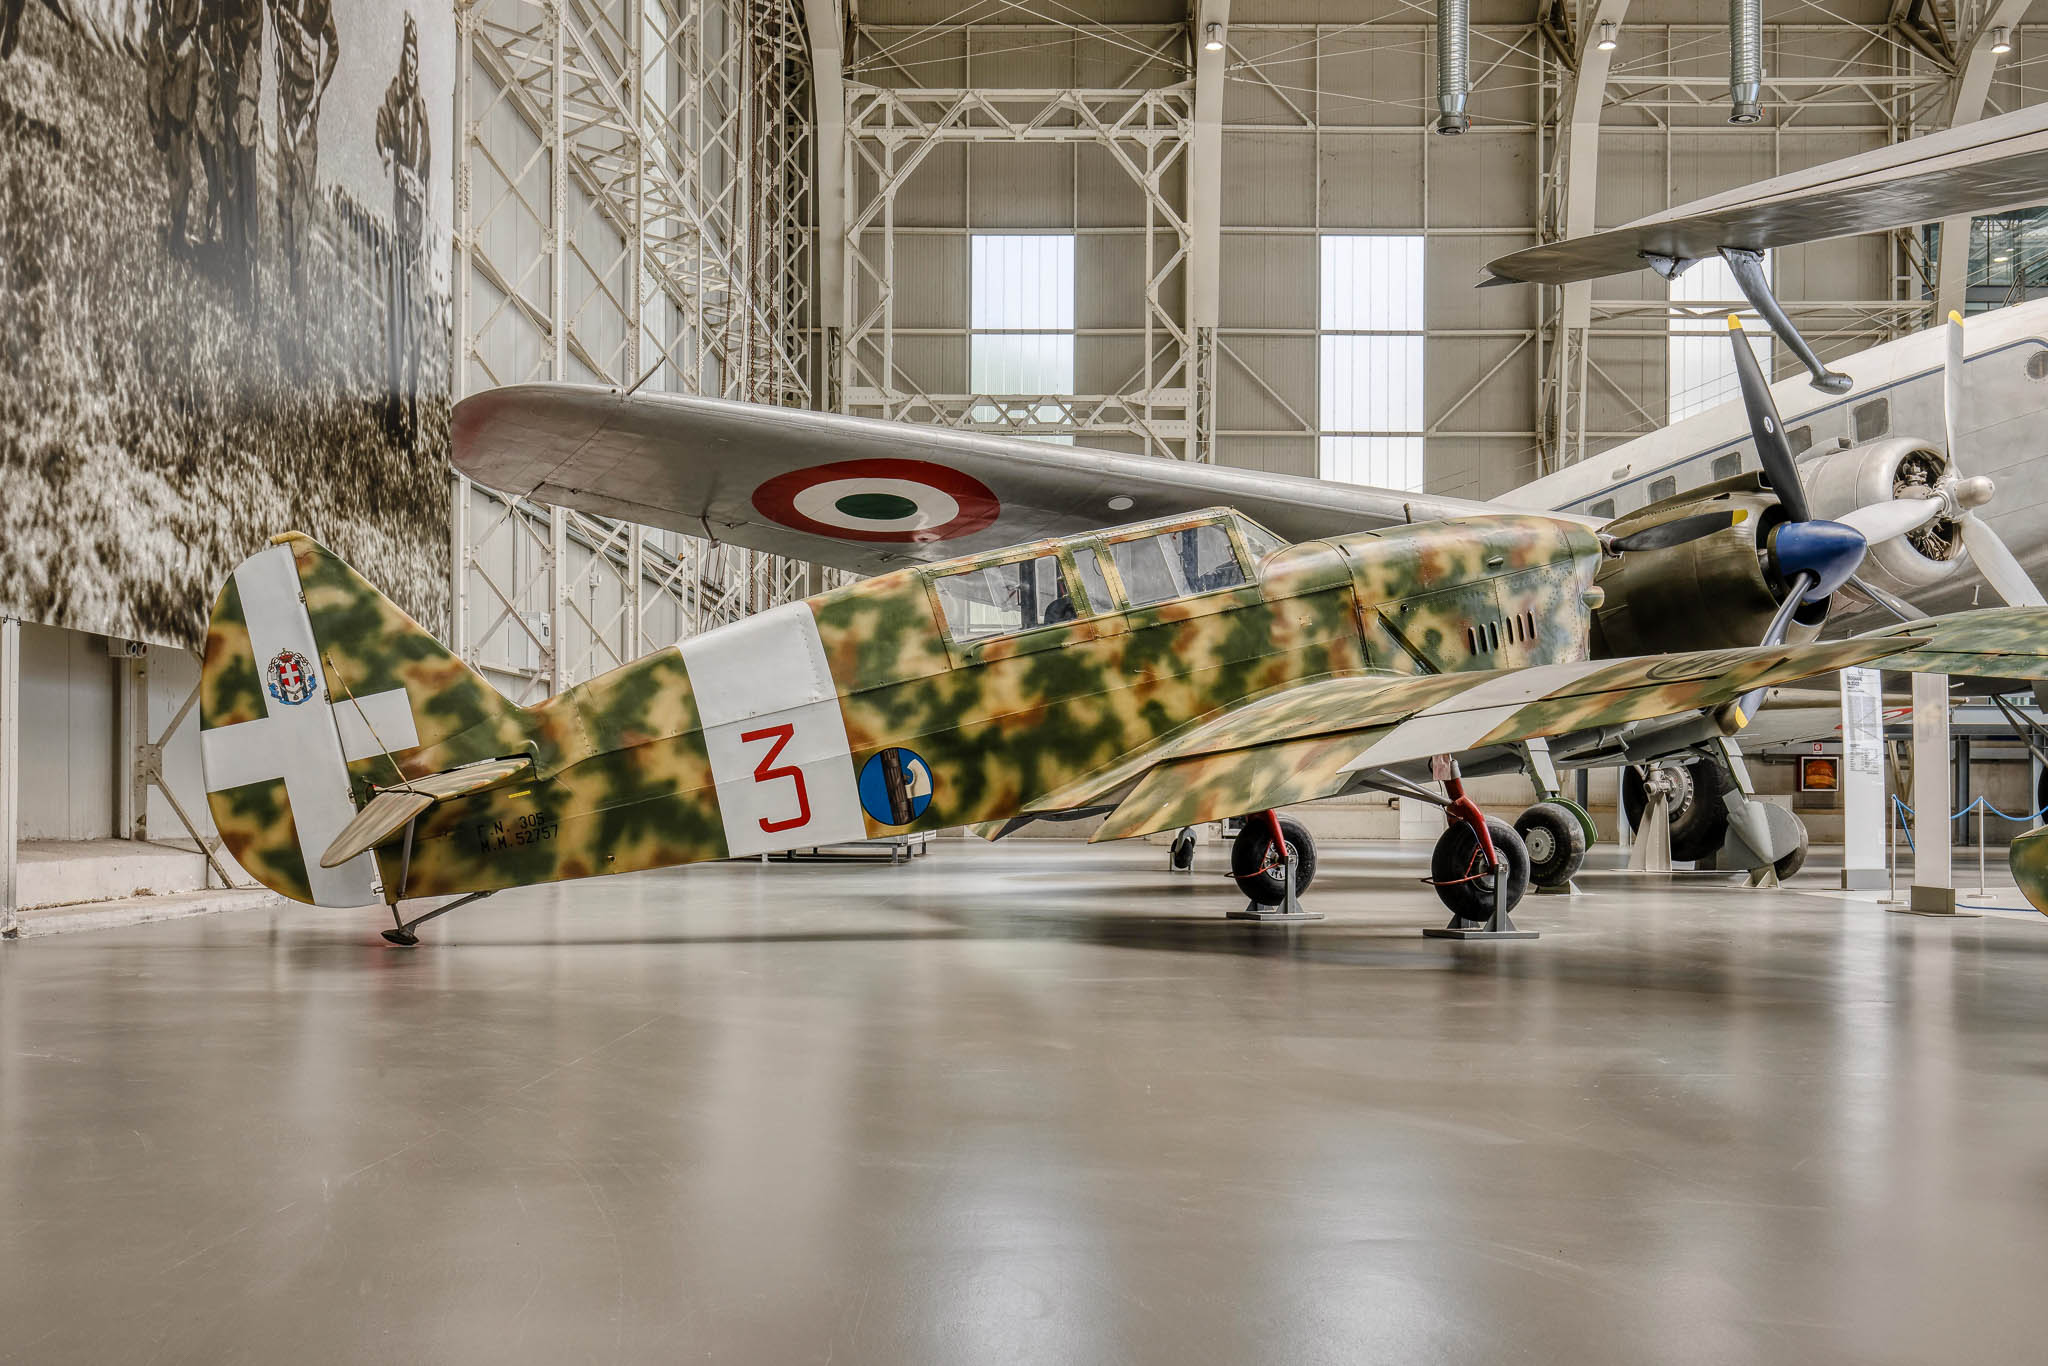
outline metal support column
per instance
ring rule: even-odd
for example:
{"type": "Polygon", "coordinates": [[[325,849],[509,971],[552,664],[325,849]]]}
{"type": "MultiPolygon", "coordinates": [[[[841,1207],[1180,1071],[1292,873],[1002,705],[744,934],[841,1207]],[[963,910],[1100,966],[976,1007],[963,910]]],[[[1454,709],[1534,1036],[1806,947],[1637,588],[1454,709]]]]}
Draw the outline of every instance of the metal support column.
{"type": "Polygon", "coordinates": [[[1951,808],[1950,737],[1947,676],[1916,674],[1912,676],[1913,705],[1912,768],[1914,870],[1909,902],[1902,909],[1922,915],[1957,915],[1948,825],[1951,808]]]}
{"type": "Polygon", "coordinates": [[[19,933],[17,840],[19,820],[20,766],[20,622],[16,618],[0,618],[0,937],[13,938],[19,933]]]}

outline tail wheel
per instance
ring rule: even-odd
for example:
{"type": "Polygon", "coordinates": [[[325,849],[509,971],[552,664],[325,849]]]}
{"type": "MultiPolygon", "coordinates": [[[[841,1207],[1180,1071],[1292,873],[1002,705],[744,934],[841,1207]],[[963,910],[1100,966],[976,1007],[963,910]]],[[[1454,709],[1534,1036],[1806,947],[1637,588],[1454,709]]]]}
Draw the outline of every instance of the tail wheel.
{"type": "MultiPolygon", "coordinates": [[[[1286,892],[1284,863],[1272,837],[1272,822],[1262,813],[1248,817],[1232,845],[1232,876],[1240,890],[1255,904],[1269,906],[1283,903],[1286,892]]],[[[1312,882],[1316,868],[1315,844],[1305,827],[1296,820],[1284,817],[1279,822],[1288,855],[1295,859],[1295,893],[1300,896],[1312,882]]]]}
{"type": "MultiPolygon", "coordinates": [[[[1432,877],[1439,898],[1455,915],[1468,920],[1487,920],[1493,915],[1496,871],[1488,869],[1475,830],[1462,820],[1450,826],[1438,840],[1432,856],[1432,877]]],[[[1489,816],[1486,827],[1508,878],[1506,908],[1511,911],[1526,894],[1530,879],[1530,857],[1521,837],[1507,822],[1489,816]]]]}
{"type": "Polygon", "coordinates": [[[1541,887],[1561,887],[1566,885],[1582,865],[1587,849],[1584,829],[1572,812],[1557,804],[1546,802],[1526,808],[1514,821],[1514,830],[1521,836],[1527,852],[1531,880],[1541,887]]]}

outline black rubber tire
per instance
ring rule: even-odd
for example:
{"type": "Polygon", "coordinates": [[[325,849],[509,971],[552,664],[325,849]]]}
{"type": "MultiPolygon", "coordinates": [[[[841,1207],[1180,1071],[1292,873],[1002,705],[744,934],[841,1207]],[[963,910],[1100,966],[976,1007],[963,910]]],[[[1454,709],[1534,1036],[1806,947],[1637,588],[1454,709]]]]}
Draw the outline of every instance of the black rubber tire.
{"type": "Polygon", "coordinates": [[[1525,809],[1514,821],[1514,830],[1522,837],[1530,864],[1530,878],[1535,885],[1543,887],[1561,887],[1566,885],[1583,864],[1587,847],[1583,827],[1572,812],[1557,804],[1544,801],[1525,809]]]}
{"type": "MultiPolygon", "coordinates": [[[[1494,873],[1483,870],[1483,856],[1474,830],[1462,820],[1450,826],[1438,840],[1432,855],[1432,878],[1441,901],[1455,914],[1469,920],[1488,920],[1494,912],[1494,873]]],[[[1528,852],[1519,834],[1505,821],[1489,816],[1486,827],[1509,875],[1507,909],[1512,911],[1528,891],[1530,872],[1528,852]]]]}
{"type": "MultiPolygon", "coordinates": [[[[1697,759],[1674,771],[1681,775],[1681,787],[1670,812],[1672,858],[1691,862],[1714,855],[1723,845],[1727,830],[1727,813],[1722,797],[1728,783],[1720,765],[1711,759],[1697,759]]],[[[1642,770],[1633,766],[1623,769],[1621,789],[1623,807],[1631,829],[1640,829],[1648,797],[1642,770]]]]}
{"type": "MultiPolygon", "coordinates": [[[[1231,861],[1233,880],[1252,903],[1265,906],[1281,905],[1285,899],[1285,872],[1277,858],[1272,857],[1273,841],[1269,822],[1263,813],[1245,817],[1245,824],[1233,843],[1231,861]]],[[[1314,841],[1302,823],[1284,816],[1279,823],[1289,853],[1296,859],[1296,896],[1303,894],[1312,883],[1317,866],[1314,841]]]]}
{"type": "Polygon", "coordinates": [[[1182,830],[1175,837],[1170,846],[1169,854],[1170,868],[1175,871],[1187,871],[1193,866],[1195,843],[1192,831],[1182,830]]]}
{"type": "Polygon", "coordinates": [[[1717,853],[1725,841],[1728,823],[1727,811],[1723,798],[1728,786],[1727,776],[1719,763],[1711,759],[1699,759],[1686,766],[1692,797],[1683,821],[1674,819],[1672,827],[1672,855],[1675,860],[1697,861],[1717,853]]]}

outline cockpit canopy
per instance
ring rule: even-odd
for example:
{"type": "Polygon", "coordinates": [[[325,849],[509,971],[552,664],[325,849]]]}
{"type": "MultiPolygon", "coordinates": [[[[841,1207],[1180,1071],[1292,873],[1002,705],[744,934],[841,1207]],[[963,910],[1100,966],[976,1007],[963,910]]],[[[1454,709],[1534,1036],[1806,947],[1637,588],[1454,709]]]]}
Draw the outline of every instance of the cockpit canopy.
{"type": "Polygon", "coordinates": [[[1229,508],[1217,509],[1076,536],[983,559],[970,568],[932,571],[930,577],[950,635],[956,644],[1023,632],[1094,616],[1220,592],[1257,583],[1259,562],[1285,544],[1261,526],[1229,508]]]}

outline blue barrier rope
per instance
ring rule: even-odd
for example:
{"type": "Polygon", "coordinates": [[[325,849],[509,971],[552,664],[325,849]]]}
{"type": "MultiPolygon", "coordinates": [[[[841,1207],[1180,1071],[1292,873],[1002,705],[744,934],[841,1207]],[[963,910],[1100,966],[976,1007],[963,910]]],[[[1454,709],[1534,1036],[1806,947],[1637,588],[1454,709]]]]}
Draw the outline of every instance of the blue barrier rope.
{"type": "MultiPolygon", "coordinates": [[[[1984,797],[1978,797],[1964,808],[1950,816],[1951,821],[1960,819],[1981,808],[2001,818],[2015,823],[2029,821],[2048,814],[2048,805],[2028,814],[2016,815],[2005,812],[1990,803],[1984,797]]],[[[1894,806],[1908,817],[1912,817],[1917,813],[1894,793],[1892,800],[1894,806]]]]}

